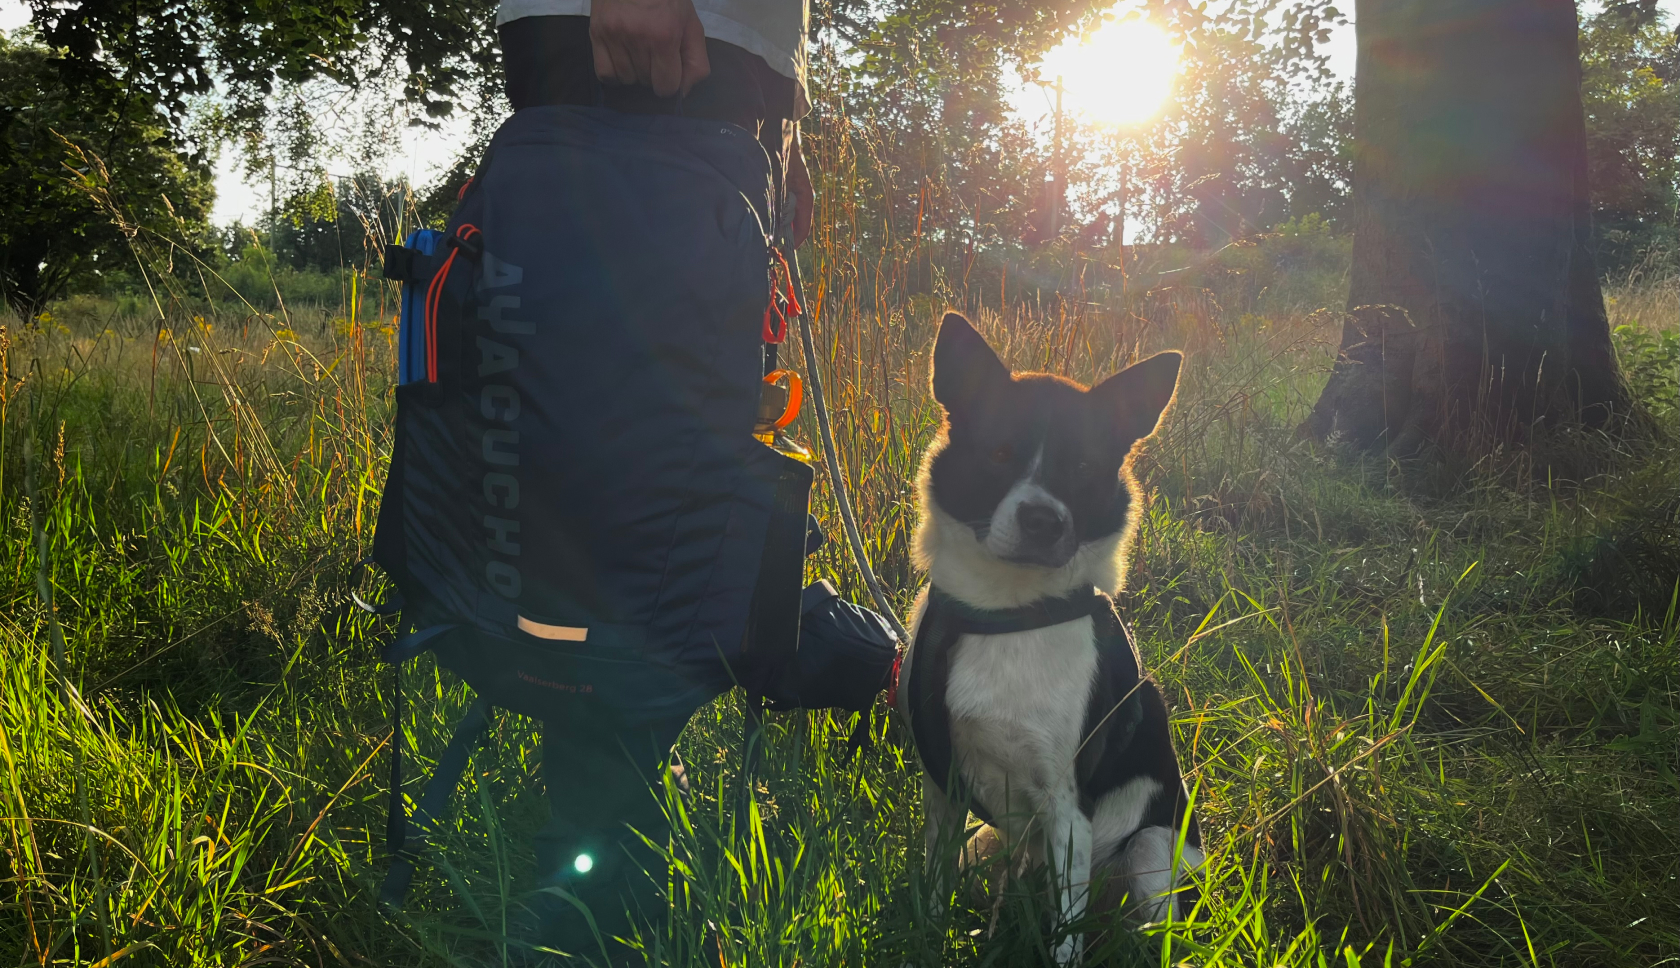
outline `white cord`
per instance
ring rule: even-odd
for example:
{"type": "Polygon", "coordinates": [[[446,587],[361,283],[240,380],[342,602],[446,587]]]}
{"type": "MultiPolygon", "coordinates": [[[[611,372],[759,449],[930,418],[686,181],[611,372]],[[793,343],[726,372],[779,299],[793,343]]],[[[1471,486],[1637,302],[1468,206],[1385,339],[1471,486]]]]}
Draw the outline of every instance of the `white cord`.
{"type": "Polygon", "coordinates": [[[860,534],[845,478],[841,471],[817,361],[811,320],[810,305],[806,300],[798,270],[798,258],[795,252],[792,262],[794,281],[802,311],[798,314],[806,367],[806,380],[811,388],[817,415],[825,462],[851,550],[858,567],[877,608],[890,624],[898,636],[900,649],[909,647],[910,636],[881,587],[868,559],[860,534]]]}

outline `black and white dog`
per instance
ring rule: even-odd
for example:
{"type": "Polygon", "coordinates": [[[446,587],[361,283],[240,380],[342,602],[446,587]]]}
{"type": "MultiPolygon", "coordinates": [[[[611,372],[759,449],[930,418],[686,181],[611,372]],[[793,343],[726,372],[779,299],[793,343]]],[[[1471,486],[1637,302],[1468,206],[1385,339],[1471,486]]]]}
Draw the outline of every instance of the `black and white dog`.
{"type": "MultiPolygon", "coordinates": [[[[1122,586],[1139,492],[1128,463],[1135,444],[1152,434],[1175,391],[1182,356],[1172,351],[1144,360],[1088,389],[1052,374],[1013,375],[964,317],[951,312],[942,321],[933,356],[932,392],[946,413],[941,433],[926,455],[920,478],[922,513],[915,544],[916,561],[930,576],[929,590],[917,604],[912,646],[901,669],[896,701],[911,723],[923,769],[928,860],[962,834],[969,809],[992,827],[976,836],[1020,846],[1028,863],[1049,864],[1065,918],[1125,903],[1130,916],[1150,922],[1187,911],[1179,875],[1203,862],[1199,839],[1170,737],[1166,703],[1144,670],[1107,594],[1122,586]],[[1106,885],[1096,901],[1088,900],[1094,876],[1106,885]]],[[[1073,935],[1055,953],[1063,964],[1079,960],[1083,939],[1073,935]]]]}

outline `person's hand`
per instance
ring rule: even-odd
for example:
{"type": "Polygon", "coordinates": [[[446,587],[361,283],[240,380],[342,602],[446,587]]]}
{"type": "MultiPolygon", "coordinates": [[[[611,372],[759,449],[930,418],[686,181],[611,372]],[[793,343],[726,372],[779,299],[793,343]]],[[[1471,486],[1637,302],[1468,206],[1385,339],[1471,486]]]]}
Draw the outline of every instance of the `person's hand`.
{"type": "Polygon", "coordinates": [[[686,95],[694,84],[706,77],[710,71],[702,25],[690,0],[593,0],[590,17],[590,33],[596,73],[601,82],[650,86],[658,96],[686,95]]]}
{"type": "Polygon", "coordinates": [[[793,219],[791,229],[793,248],[798,249],[809,237],[812,229],[814,208],[814,189],[804,159],[802,149],[796,138],[794,143],[787,175],[788,189],[794,205],[793,219]]]}

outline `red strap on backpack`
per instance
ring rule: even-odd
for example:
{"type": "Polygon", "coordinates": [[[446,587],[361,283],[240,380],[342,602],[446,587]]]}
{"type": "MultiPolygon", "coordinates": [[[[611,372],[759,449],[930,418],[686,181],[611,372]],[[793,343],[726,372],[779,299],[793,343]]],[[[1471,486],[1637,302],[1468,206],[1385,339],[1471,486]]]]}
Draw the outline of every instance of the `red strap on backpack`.
{"type": "Polygon", "coordinates": [[[778,247],[772,247],[770,298],[764,314],[761,337],[766,344],[781,344],[786,338],[788,320],[801,314],[802,309],[795,295],[791,270],[785,257],[778,247]],[[777,290],[785,279],[785,297],[777,290]]]}
{"type": "Polygon", "coordinates": [[[437,369],[437,317],[444,285],[460,248],[459,243],[479,234],[479,230],[471,224],[462,224],[450,239],[451,251],[428,287],[424,317],[425,326],[427,381],[434,384],[438,382],[437,369]]]}

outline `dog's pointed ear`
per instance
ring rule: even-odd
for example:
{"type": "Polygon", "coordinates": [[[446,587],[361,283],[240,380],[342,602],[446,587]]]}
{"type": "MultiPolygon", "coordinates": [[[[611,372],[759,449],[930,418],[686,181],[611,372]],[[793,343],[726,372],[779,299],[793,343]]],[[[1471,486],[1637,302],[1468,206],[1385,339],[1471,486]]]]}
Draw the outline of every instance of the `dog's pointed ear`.
{"type": "Polygon", "coordinates": [[[1116,428],[1128,442],[1146,438],[1156,430],[1162,415],[1174,397],[1183,357],[1178,351],[1166,351],[1139,362],[1091,388],[1090,396],[1097,407],[1115,421],[1116,428]]]}
{"type": "Polygon", "coordinates": [[[933,353],[932,387],[934,397],[949,414],[967,410],[987,389],[1010,381],[1009,370],[983,338],[963,316],[949,311],[942,320],[933,353]]]}

